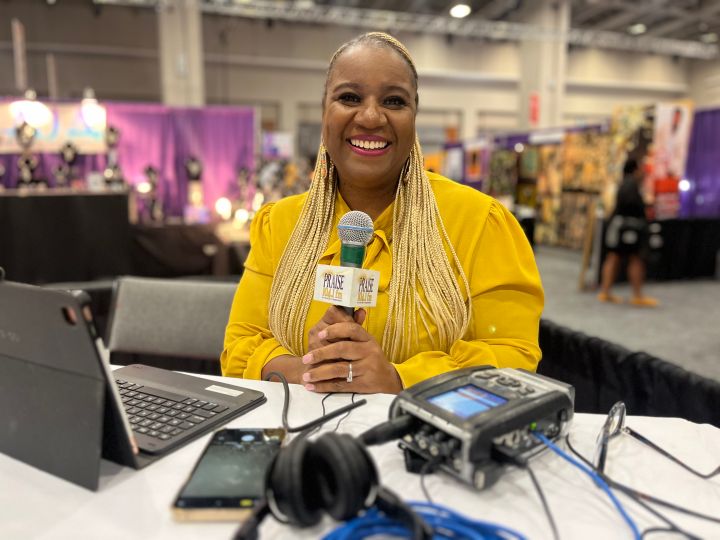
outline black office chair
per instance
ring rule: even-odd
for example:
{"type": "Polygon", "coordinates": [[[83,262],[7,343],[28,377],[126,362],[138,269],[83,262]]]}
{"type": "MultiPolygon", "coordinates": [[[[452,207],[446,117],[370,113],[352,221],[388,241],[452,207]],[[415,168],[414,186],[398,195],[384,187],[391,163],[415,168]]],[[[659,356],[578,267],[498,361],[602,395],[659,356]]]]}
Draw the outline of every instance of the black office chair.
{"type": "Polygon", "coordinates": [[[219,357],[223,347],[224,333],[236,287],[236,283],[193,280],[124,277],[116,280],[105,342],[109,350],[111,363],[122,365],[141,363],[174,370],[211,374],[220,374],[219,357]]]}

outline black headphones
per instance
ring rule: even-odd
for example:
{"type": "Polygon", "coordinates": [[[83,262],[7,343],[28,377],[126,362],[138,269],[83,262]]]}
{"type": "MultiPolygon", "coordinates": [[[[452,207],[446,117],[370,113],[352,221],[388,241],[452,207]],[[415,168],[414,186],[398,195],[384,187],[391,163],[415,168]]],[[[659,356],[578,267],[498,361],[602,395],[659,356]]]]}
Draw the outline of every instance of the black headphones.
{"type": "Polygon", "coordinates": [[[280,451],[268,468],[265,487],[265,504],[239,529],[234,538],[238,540],[256,538],[258,525],[269,512],[280,521],[296,527],[308,527],[317,524],[326,513],[336,520],[343,521],[355,517],[358,513],[375,505],[390,518],[398,520],[410,529],[415,540],[431,539],[432,533],[430,527],[418,516],[394,493],[379,485],[377,470],[371,456],[361,442],[347,434],[327,433],[312,441],[301,435],[280,451]]]}

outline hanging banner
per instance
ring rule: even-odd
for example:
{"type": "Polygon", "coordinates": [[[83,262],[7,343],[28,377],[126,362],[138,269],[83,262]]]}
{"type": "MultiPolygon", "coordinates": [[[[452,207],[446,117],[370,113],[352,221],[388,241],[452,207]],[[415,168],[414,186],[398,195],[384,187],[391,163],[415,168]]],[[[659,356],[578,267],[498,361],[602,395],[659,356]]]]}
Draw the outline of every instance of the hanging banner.
{"type": "Polygon", "coordinates": [[[35,153],[57,153],[65,143],[72,142],[80,154],[101,154],[106,152],[105,134],[106,126],[106,112],[104,107],[96,103],[88,105],[74,104],[58,104],[44,105],[39,102],[26,101],[0,102],[0,154],[21,153],[22,149],[16,138],[16,127],[26,121],[37,130],[30,150],[35,153]]]}
{"type": "Polygon", "coordinates": [[[479,188],[487,177],[489,172],[489,163],[491,146],[489,140],[485,139],[477,139],[479,140],[469,141],[465,146],[465,182],[471,184],[479,184],[479,188]]]}
{"type": "Polygon", "coordinates": [[[693,108],[691,103],[686,101],[667,103],[658,103],[655,108],[655,117],[653,143],[648,157],[651,164],[649,172],[649,183],[654,195],[654,210],[656,219],[670,219],[678,216],[680,207],[679,182],[685,171],[692,122],[693,108]]]}

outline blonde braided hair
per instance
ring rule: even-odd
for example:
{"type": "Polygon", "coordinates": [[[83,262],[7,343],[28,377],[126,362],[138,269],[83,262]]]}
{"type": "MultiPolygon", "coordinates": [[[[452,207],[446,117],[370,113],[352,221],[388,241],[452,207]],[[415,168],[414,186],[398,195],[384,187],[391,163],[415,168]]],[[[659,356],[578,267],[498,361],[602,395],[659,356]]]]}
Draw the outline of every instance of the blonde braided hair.
{"type": "MultiPolygon", "coordinates": [[[[453,343],[464,335],[471,317],[471,305],[469,284],[445,229],[431,186],[423,167],[422,153],[417,137],[398,181],[393,214],[393,271],[389,287],[389,307],[381,347],[389,360],[399,362],[420,351],[417,327],[418,317],[430,336],[434,349],[448,352],[453,343]],[[464,286],[465,300],[444,248],[444,242],[450,252],[455,269],[464,286]],[[437,328],[437,337],[429,332],[429,322],[434,322],[437,328]],[[420,289],[427,301],[422,300],[420,289]]],[[[297,356],[302,356],[305,321],[313,296],[314,270],[329,241],[333,221],[337,182],[335,169],[325,147],[321,142],[311,185],[300,215],[279,263],[272,285],[269,306],[269,326],[281,345],[297,356]]],[[[417,72],[407,49],[396,39],[386,33],[370,32],[342,45],[332,57],[328,70],[326,84],[336,60],[346,50],[354,45],[365,44],[388,47],[399,53],[411,68],[417,90],[417,72]]]]}

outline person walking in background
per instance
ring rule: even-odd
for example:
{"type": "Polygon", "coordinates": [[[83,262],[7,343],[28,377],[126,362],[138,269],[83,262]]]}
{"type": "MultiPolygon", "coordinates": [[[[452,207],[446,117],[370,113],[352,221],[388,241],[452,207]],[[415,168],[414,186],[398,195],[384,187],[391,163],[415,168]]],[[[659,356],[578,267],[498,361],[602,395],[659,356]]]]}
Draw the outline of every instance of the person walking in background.
{"type": "Polygon", "coordinates": [[[623,256],[628,256],[628,276],[632,289],[630,304],[641,307],[655,307],[659,304],[656,299],[642,295],[642,291],[645,275],[645,262],[643,257],[646,250],[648,225],[645,212],[645,204],[640,191],[640,183],[642,179],[642,173],[635,159],[629,158],[623,167],[623,178],[617,193],[615,207],[605,232],[605,243],[607,254],[602,268],[601,287],[598,297],[601,302],[622,303],[623,299],[611,294],[611,288],[616,278],[623,256]]]}

